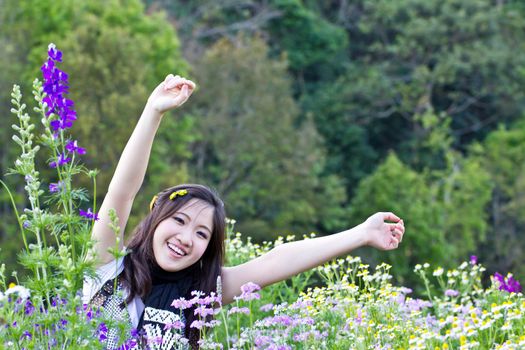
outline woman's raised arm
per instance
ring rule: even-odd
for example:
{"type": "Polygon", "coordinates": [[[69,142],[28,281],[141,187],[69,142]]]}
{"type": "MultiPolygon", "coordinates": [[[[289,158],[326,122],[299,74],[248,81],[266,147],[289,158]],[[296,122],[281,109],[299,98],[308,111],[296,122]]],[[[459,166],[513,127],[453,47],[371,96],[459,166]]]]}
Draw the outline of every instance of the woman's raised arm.
{"type": "Polygon", "coordinates": [[[165,81],[158,85],[150,96],[139,120],[123,151],[98,214],[99,218],[94,224],[92,235],[95,241],[95,251],[99,259],[99,265],[108,262],[114,257],[108,252],[108,248],[115,246],[115,233],[109,228],[110,219],[108,214],[110,209],[114,209],[119,219],[120,232],[121,236],[119,249],[122,249],[124,231],[134,199],[142,184],[148,163],[154,138],[162,119],[164,113],[180,106],[189,98],[195,87],[194,83],[178,76],[170,75],[166,77],[165,81]]]}
{"type": "Polygon", "coordinates": [[[223,305],[232,302],[234,296],[240,295],[242,285],[248,282],[253,282],[262,287],[284,280],[292,276],[320,265],[340,255],[346,254],[355,249],[367,245],[382,250],[389,250],[396,249],[401,241],[405,230],[403,220],[391,213],[376,213],[361,224],[351,229],[332,235],[287,243],[276,247],[269,252],[255,259],[240,265],[232,267],[223,267],[222,272],[223,305]]]}

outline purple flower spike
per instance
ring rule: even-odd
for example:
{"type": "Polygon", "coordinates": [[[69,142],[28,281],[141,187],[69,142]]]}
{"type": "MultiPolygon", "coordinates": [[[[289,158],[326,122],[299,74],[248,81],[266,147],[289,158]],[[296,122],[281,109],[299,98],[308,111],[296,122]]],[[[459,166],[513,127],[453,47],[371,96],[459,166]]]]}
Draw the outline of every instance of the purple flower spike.
{"type": "Polygon", "coordinates": [[[79,215],[88,219],[97,221],[99,219],[98,214],[99,213],[94,213],[90,210],[92,209],[90,208],[86,211],[85,211],[81,209],[79,211],[79,215]]]}
{"type": "Polygon", "coordinates": [[[47,107],[46,116],[54,115],[58,118],[51,121],[50,124],[54,131],[62,130],[72,127],[73,123],[77,118],[76,113],[73,108],[74,104],[72,100],[66,98],[65,95],[69,93],[68,75],[56,67],[56,62],[62,62],[62,52],[56,49],[55,44],[50,44],[48,50],[48,60],[42,65],[41,69],[43,76],[43,89],[46,94],[43,100],[47,107]]]}

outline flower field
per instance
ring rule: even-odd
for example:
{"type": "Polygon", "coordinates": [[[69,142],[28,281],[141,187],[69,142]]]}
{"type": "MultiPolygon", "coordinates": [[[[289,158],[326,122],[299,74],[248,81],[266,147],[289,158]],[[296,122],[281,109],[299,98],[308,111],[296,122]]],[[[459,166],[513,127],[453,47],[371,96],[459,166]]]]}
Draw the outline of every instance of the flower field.
{"type": "MultiPolygon", "coordinates": [[[[425,297],[417,298],[411,289],[392,285],[388,265],[383,264],[373,269],[362,263],[361,258],[348,256],[298,276],[289,281],[276,284],[262,291],[254,284],[245,285],[242,293],[232,305],[218,307],[219,298],[194,292],[194,299],[174,301],[174,306],[182,308],[197,304],[195,312],[200,318],[189,326],[201,329],[201,349],[518,349],[525,346],[525,321],[522,316],[525,311],[525,300],[518,290],[508,291],[508,282],[518,289],[520,284],[509,275],[502,280],[497,276],[492,278],[492,286],[483,289],[480,281],[484,268],[473,259],[460,265],[457,269],[446,271],[439,267],[433,268],[427,264],[417,265],[414,272],[421,277],[425,297]],[[319,277],[323,285],[309,288],[319,277]]],[[[78,304],[78,299],[69,300],[53,298],[47,307],[35,308],[31,300],[31,291],[21,286],[12,286],[0,294],[2,327],[0,331],[3,348],[35,349],[44,348],[46,343],[51,348],[75,348],[75,343],[82,347],[101,348],[109,328],[119,326],[127,341],[121,349],[132,348],[137,342],[136,334],[126,324],[118,325],[104,319],[101,313],[78,304]]],[[[227,246],[231,264],[235,264],[251,258],[283,243],[283,238],[261,245],[242,240],[241,234],[230,234],[227,246]]],[[[163,339],[149,339],[146,348],[155,349],[161,346],[163,339]]],[[[171,325],[176,335],[184,325],[178,322],[171,325]]],[[[178,335],[182,350],[186,341],[178,335]]]]}

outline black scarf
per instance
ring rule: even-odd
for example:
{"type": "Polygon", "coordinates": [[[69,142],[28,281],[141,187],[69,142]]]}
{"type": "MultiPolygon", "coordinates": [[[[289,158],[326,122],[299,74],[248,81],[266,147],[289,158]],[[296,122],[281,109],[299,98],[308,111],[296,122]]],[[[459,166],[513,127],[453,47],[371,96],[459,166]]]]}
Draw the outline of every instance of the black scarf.
{"type": "MultiPolygon", "coordinates": [[[[140,318],[139,322],[138,329],[145,332],[147,336],[161,336],[165,339],[166,347],[161,348],[171,349],[173,346],[171,341],[173,332],[164,330],[165,324],[170,324],[177,320],[181,320],[185,324],[186,320],[182,312],[171,305],[174,300],[183,297],[187,299],[196,280],[196,275],[201,263],[199,261],[191,266],[181,271],[173,272],[165,271],[156,264],[149,269],[152,277],[152,287],[151,291],[144,300],[145,309],[140,318]]],[[[184,336],[184,330],[182,330],[182,336],[184,336]]]]}

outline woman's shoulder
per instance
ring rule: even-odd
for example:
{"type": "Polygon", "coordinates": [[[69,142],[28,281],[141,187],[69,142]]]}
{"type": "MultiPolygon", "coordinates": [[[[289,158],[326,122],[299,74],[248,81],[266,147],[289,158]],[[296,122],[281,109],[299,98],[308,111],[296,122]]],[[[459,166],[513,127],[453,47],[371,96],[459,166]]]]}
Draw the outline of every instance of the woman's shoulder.
{"type": "Polygon", "coordinates": [[[122,272],[124,268],[124,258],[123,257],[116,259],[99,266],[95,270],[95,276],[87,276],[84,278],[83,289],[83,302],[88,303],[91,299],[104,285],[107,281],[115,279],[122,272]]]}

